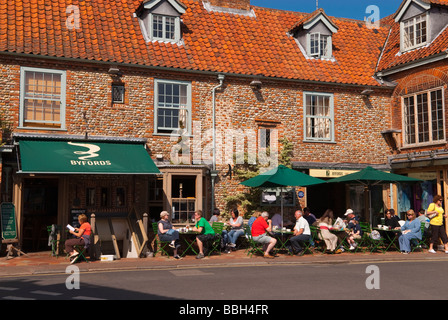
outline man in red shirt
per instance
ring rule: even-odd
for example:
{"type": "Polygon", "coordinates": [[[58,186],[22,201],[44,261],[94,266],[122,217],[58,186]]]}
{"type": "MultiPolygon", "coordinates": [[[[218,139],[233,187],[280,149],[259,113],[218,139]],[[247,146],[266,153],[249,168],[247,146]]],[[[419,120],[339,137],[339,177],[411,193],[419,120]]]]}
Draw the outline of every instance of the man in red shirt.
{"type": "Polygon", "coordinates": [[[267,232],[271,232],[272,225],[271,220],[268,220],[269,215],[267,212],[263,212],[260,217],[255,220],[252,226],[251,232],[254,241],[258,243],[262,243],[266,247],[264,255],[265,258],[274,258],[274,256],[270,255],[270,252],[274,247],[277,241],[275,238],[269,236],[267,232]]]}

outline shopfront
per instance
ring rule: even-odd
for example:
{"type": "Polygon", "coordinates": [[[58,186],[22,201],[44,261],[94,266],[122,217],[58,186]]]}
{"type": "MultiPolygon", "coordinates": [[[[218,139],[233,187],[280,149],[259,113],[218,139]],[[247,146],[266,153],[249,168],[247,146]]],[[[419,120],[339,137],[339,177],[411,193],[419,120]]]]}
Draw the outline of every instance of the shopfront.
{"type": "Polygon", "coordinates": [[[423,180],[423,182],[410,185],[402,184],[397,191],[398,212],[403,213],[410,209],[417,211],[421,209],[426,210],[429,205],[432,201],[434,195],[439,194],[443,196],[444,200],[444,205],[448,199],[448,152],[444,150],[426,151],[395,155],[390,158],[391,165],[395,173],[405,174],[411,177],[423,180]]]}
{"type": "MultiPolygon", "coordinates": [[[[368,188],[364,185],[354,182],[345,182],[347,183],[323,184],[307,188],[307,206],[318,216],[322,215],[326,209],[332,209],[334,213],[335,217],[343,217],[346,210],[350,207],[364,221],[370,221],[370,203],[372,206],[372,211],[373,219],[375,220],[384,213],[385,208],[389,208],[391,204],[391,198],[393,198],[393,189],[390,184],[383,184],[371,186],[368,188]]],[[[363,167],[349,166],[346,169],[342,164],[340,168],[331,167],[309,168],[309,175],[325,180],[327,180],[340,177],[357,172],[363,167]]],[[[389,171],[385,166],[377,166],[379,170],[389,171]]]]}
{"type": "Polygon", "coordinates": [[[15,146],[16,164],[12,164],[12,195],[11,202],[15,205],[18,228],[18,238],[24,252],[48,250],[48,234],[47,227],[53,224],[63,226],[76,222],[77,213],[86,213],[89,217],[93,212],[99,217],[125,217],[131,212],[142,214],[147,212],[149,180],[161,173],[150,157],[145,147],[146,139],[96,138],[85,139],[77,136],[52,136],[15,134],[15,146]]]}

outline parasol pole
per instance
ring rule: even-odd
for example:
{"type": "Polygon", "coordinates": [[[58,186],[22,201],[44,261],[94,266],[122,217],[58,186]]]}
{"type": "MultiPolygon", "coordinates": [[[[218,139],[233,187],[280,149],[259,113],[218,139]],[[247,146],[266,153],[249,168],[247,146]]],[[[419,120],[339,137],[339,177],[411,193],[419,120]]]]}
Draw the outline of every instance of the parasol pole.
{"type": "Polygon", "coordinates": [[[282,216],[281,225],[282,230],[283,228],[283,187],[281,187],[281,218],[282,216]]]}

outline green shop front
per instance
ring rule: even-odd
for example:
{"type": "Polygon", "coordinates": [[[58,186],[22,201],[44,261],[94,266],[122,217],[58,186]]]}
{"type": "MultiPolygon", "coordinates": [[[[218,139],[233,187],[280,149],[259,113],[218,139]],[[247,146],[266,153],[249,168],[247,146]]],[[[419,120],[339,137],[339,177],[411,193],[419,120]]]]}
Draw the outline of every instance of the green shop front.
{"type": "Polygon", "coordinates": [[[78,214],[84,213],[90,218],[93,213],[96,217],[96,228],[99,232],[102,253],[114,253],[114,247],[118,243],[121,256],[126,256],[130,239],[126,221],[131,214],[140,218],[147,211],[148,181],[160,172],[149,155],[146,146],[146,139],[133,139],[110,137],[95,137],[43,135],[14,134],[15,161],[8,161],[12,169],[11,203],[15,206],[19,242],[24,252],[50,250],[48,240],[48,226],[57,225],[62,231],[62,238],[66,237],[65,226],[69,224],[76,226],[78,214]],[[115,244],[110,243],[112,235],[111,229],[116,240],[115,244]]]}

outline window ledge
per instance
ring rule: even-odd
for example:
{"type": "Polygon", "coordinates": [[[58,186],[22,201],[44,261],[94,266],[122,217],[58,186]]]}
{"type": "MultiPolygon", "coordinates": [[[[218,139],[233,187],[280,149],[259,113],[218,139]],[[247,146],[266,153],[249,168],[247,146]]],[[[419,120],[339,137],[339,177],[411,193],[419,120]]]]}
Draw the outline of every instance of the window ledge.
{"type": "Polygon", "coordinates": [[[329,141],[317,140],[302,140],[303,143],[320,143],[331,144],[335,144],[338,142],[333,141],[329,141]]]}
{"type": "Polygon", "coordinates": [[[34,130],[51,131],[63,131],[67,132],[68,130],[64,128],[52,128],[34,127],[26,127],[20,126],[15,129],[28,130],[34,130]]]}
{"type": "Polygon", "coordinates": [[[415,144],[409,145],[411,144],[405,145],[404,145],[400,148],[401,150],[417,148],[426,147],[434,147],[444,145],[446,145],[446,139],[445,141],[441,141],[424,143],[415,144]]]}

